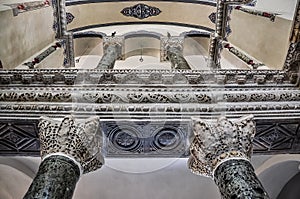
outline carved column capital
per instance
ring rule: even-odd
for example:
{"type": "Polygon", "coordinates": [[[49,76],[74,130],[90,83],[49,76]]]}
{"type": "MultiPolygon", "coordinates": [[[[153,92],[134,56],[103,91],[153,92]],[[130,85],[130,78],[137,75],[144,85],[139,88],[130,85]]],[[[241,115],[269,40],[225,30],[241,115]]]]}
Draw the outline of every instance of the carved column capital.
{"type": "Polygon", "coordinates": [[[170,48],[175,49],[179,52],[182,53],[183,51],[184,37],[182,36],[170,36],[166,37],[161,37],[160,46],[161,50],[160,59],[162,62],[165,61],[169,61],[168,58],[168,51],[170,51],[170,48]]]}
{"type": "Polygon", "coordinates": [[[221,117],[216,121],[206,121],[199,118],[193,118],[193,128],[194,138],[191,144],[190,149],[191,155],[188,164],[189,169],[194,173],[198,175],[201,175],[213,178],[214,172],[220,164],[232,159],[237,159],[250,160],[252,152],[252,143],[255,133],[255,124],[253,120],[253,116],[250,115],[236,120],[229,120],[225,117],[221,117]]]}
{"type": "Polygon", "coordinates": [[[47,158],[54,155],[61,155],[67,157],[77,163],[82,173],[86,173],[97,170],[99,168],[104,164],[104,159],[100,151],[102,144],[102,136],[99,130],[99,117],[92,117],[80,122],[75,121],[73,117],[67,115],[62,121],[58,121],[51,119],[47,117],[41,117],[38,127],[39,129],[39,137],[41,145],[41,155],[43,159],[47,158]]]}

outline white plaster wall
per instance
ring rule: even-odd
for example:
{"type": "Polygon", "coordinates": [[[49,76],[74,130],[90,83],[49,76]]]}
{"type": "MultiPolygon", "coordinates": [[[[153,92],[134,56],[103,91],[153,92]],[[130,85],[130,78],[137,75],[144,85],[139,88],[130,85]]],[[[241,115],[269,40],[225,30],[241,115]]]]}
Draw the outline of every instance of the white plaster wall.
{"type": "Polygon", "coordinates": [[[52,29],[53,22],[53,18],[52,7],[44,8],[27,12],[21,13],[17,16],[13,16],[12,10],[10,7],[0,4],[0,42],[1,46],[0,51],[0,59],[2,62],[4,69],[12,69],[23,63],[26,59],[38,52],[54,41],[54,32],[52,29]]]}
{"type": "Polygon", "coordinates": [[[0,198],[3,199],[18,199],[23,198],[24,194],[27,190],[32,180],[31,178],[20,171],[12,167],[5,165],[1,165],[0,163],[0,198]]]}
{"type": "Polygon", "coordinates": [[[298,0],[258,0],[256,5],[255,8],[259,10],[263,10],[272,12],[280,14],[284,17],[287,18],[292,19],[296,6],[298,0]]]}

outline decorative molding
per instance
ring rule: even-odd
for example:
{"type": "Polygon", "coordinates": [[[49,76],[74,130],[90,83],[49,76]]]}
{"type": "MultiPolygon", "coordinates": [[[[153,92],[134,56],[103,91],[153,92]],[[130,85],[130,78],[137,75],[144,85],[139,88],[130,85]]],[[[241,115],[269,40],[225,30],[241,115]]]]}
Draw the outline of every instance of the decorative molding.
{"type": "Polygon", "coordinates": [[[196,30],[193,30],[189,31],[183,32],[178,36],[186,38],[187,37],[207,37],[209,38],[211,33],[207,31],[200,31],[196,30]]]}
{"type": "MultiPolygon", "coordinates": [[[[87,91],[83,88],[70,88],[51,88],[51,90],[42,88],[29,89],[16,88],[12,91],[11,89],[2,89],[0,92],[0,100],[2,104],[16,102],[21,105],[23,103],[43,102],[62,103],[68,102],[85,103],[97,104],[110,103],[122,104],[127,103],[141,104],[156,103],[165,104],[174,103],[189,104],[193,103],[200,104],[210,104],[222,102],[224,103],[265,102],[300,102],[300,90],[288,88],[267,88],[256,89],[212,88],[197,88],[187,87],[163,88],[152,88],[150,89],[141,87],[139,88],[128,88],[116,87],[110,88],[108,87],[104,88],[90,87],[87,91]]],[[[22,77],[22,81],[29,83],[32,81],[32,76],[24,75],[22,77]]]]}
{"type": "Polygon", "coordinates": [[[161,12],[161,10],[159,8],[150,6],[145,4],[140,3],[133,6],[124,8],[121,12],[124,16],[132,17],[140,19],[144,19],[150,17],[156,16],[160,14],[161,12]]]}
{"type": "Polygon", "coordinates": [[[41,86],[45,84],[50,85],[69,85],[110,84],[128,84],[141,86],[141,84],[163,84],[166,86],[172,85],[191,86],[205,86],[213,87],[219,85],[242,86],[248,85],[252,88],[264,85],[265,86],[274,86],[278,87],[285,86],[295,87],[299,76],[298,72],[292,71],[287,72],[278,70],[214,70],[216,71],[205,70],[201,71],[197,70],[99,70],[95,69],[89,70],[67,69],[52,69],[50,70],[44,69],[38,70],[4,70],[0,71],[0,87],[3,86],[14,85],[18,86],[22,85],[41,86]],[[22,76],[31,77],[31,82],[22,82],[22,76]],[[161,74],[161,79],[152,79],[157,76],[154,74],[161,74]]]}
{"type": "Polygon", "coordinates": [[[74,32],[76,32],[91,29],[103,27],[113,26],[126,25],[145,25],[149,24],[162,25],[176,26],[192,28],[208,31],[211,32],[215,31],[212,28],[204,26],[191,24],[175,22],[157,21],[132,21],[128,22],[124,21],[125,22],[119,22],[105,23],[82,26],[77,28],[70,29],[69,31],[74,32]]]}
{"type": "Polygon", "coordinates": [[[48,7],[50,6],[50,2],[49,0],[46,0],[42,1],[36,1],[20,3],[10,4],[3,4],[11,7],[13,12],[13,15],[16,16],[21,13],[22,13],[39,9],[48,7]]]}
{"type": "MultiPolygon", "coordinates": [[[[178,119],[171,120],[167,119],[163,123],[161,118],[167,116],[160,116],[159,120],[153,120],[149,119],[145,119],[145,114],[143,117],[143,121],[139,120],[118,120],[116,115],[112,115],[115,119],[108,119],[100,122],[99,130],[103,132],[103,144],[102,151],[108,157],[124,157],[124,155],[134,157],[188,157],[189,138],[192,134],[190,127],[190,119],[182,117],[178,119]]],[[[300,153],[300,119],[285,119],[256,119],[256,134],[253,141],[253,150],[254,154],[271,154],[296,153],[300,153]]],[[[21,118],[12,120],[0,119],[0,155],[17,155],[38,156],[40,148],[37,129],[38,119],[34,120],[29,119],[25,120],[21,118]]],[[[44,113],[41,109],[38,113],[44,113]]]]}
{"type": "Polygon", "coordinates": [[[160,40],[160,38],[164,35],[162,34],[157,32],[151,31],[141,30],[137,30],[139,31],[126,32],[128,33],[123,34],[125,40],[129,38],[140,37],[150,37],[155,38],[160,40]]]}
{"type": "Polygon", "coordinates": [[[99,130],[99,117],[92,117],[85,120],[81,122],[75,121],[73,117],[68,116],[64,117],[62,121],[58,121],[42,116],[38,125],[39,131],[39,137],[41,148],[41,154],[42,158],[48,157],[60,153],[64,155],[73,159],[81,165],[81,168],[85,174],[86,173],[97,170],[99,168],[104,164],[104,159],[101,153],[102,141],[102,136],[99,130]]]}

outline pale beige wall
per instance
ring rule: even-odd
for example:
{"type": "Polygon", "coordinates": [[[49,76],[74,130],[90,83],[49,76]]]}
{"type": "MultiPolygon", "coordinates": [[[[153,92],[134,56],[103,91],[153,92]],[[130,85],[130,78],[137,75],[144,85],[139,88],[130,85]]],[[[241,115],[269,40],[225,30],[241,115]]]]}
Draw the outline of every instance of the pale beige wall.
{"type": "Polygon", "coordinates": [[[53,17],[52,8],[50,7],[40,9],[19,14],[18,16],[13,16],[12,10],[8,6],[0,5],[1,9],[0,14],[0,42],[1,46],[0,51],[0,59],[5,69],[12,69],[24,62],[28,58],[48,45],[54,41],[54,32],[52,29],[53,21],[53,17]]]}
{"type": "Polygon", "coordinates": [[[160,40],[155,38],[149,37],[135,37],[133,38],[129,38],[125,40],[125,58],[136,55],[140,55],[141,53],[142,52],[143,54],[143,55],[147,55],[157,57],[159,58],[160,56],[160,40]],[[143,52],[142,51],[142,47],[143,48],[143,52]]]}
{"type": "Polygon", "coordinates": [[[241,49],[256,59],[259,60],[270,68],[275,69],[282,69],[284,64],[288,49],[289,45],[289,38],[292,25],[291,21],[280,17],[276,17],[275,22],[271,22],[268,18],[257,16],[251,15],[240,11],[234,10],[232,13],[230,24],[232,29],[232,33],[229,37],[229,42],[241,49]]]}
{"type": "Polygon", "coordinates": [[[274,12],[278,14],[280,14],[287,18],[292,19],[296,6],[298,0],[258,0],[256,5],[255,8],[255,9],[267,11],[274,12]]]}
{"type": "Polygon", "coordinates": [[[186,37],[184,41],[184,48],[183,52],[184,56],[195,55],[199,55],[208,56],[209,40],[211,39],[204,37],[186,37]]]}
{"type": "Polygon", "coordinates": [[[209,20],[208,16],[213,12],[215,12],[215,7],[207,5],[187,3],[152,1],[154,2],[133,1],[131,2],[120,2],[116,3],[112,2],[93,3],[80,5],[68,6],[67,8],[67,12],[71,12],[75,17],[72,23],[68,24],[68,30],[72,29],[82,27],[89,25],[104,24],[108,23],[123,22],[147,22],[151,21],[160,22],[175,22],[196,25],[200,25],[214,29],[214,24],[209,20]],[[142,20],[135,18],[131,17],[127,17],[119,12],[125,8],[136,5],[138,3],[144,3],[150,6],[158,7],[162,12],[157,16],[150,17],[142,20]]]}
{"type": "Polygon", "coordinates": [[[84,38],[80,38],[74,39],[74,53],[75,57],[86,55],[97,55],[102,56],[103,54],[103,46],[102,39],[100,38],[90,37],[86,37],[84,38]]]}

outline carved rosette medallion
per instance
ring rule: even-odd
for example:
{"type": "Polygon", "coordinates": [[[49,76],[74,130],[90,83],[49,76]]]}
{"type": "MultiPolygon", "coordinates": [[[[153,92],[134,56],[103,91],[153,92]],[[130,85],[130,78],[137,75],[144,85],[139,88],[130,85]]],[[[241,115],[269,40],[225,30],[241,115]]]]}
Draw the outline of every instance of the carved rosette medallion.
{"type": "Polygon", "coordinates": [[[68,157],[73,160],[80,165],[81,169],[83,173],[87,173],[95,170],[99,168],[104,164],[104,160],[102,155],[100,152],[102,144],[102,136],[99,131],[99,117],[92,117],[85,120],[81,122],[75,122],[74,118],[67,116],[62,121],[58,121],[45,117],[41,117],[38,127],[39,129],[39,136],[41,148],[41,155],[43,159],[47,158],[54,155],[62,155],[68,157]]]}
{"type": "Polygon", "coordinates": [[[159,8],[150,6],[145,4],[137,4],[137,5],[129,7],[124,8],[121,12],[124,16],[132,17],[140,19],[144,19],[150,17],[159,15],[161,12],[161,10],[159,8]]]}
{"type": "Polygon", "coordinates": [[[194,138],[191,144],[190,149],[191,155],[188,162],[188,166],[192,172],[198,175],[202,175],[208,177],[213,177],[214,172],[218,166],[227,161],[233,159],[237,159],[250,160],[252,152],[252,144],[255,133],[255,125],[252,119],[254,117],[250,115],[250,116],[243,117],[237,120],[229,120],[225,117],[221,117],[216,121],[206,121],[199,118],[193,118],[193,128],[194,138]]]}

